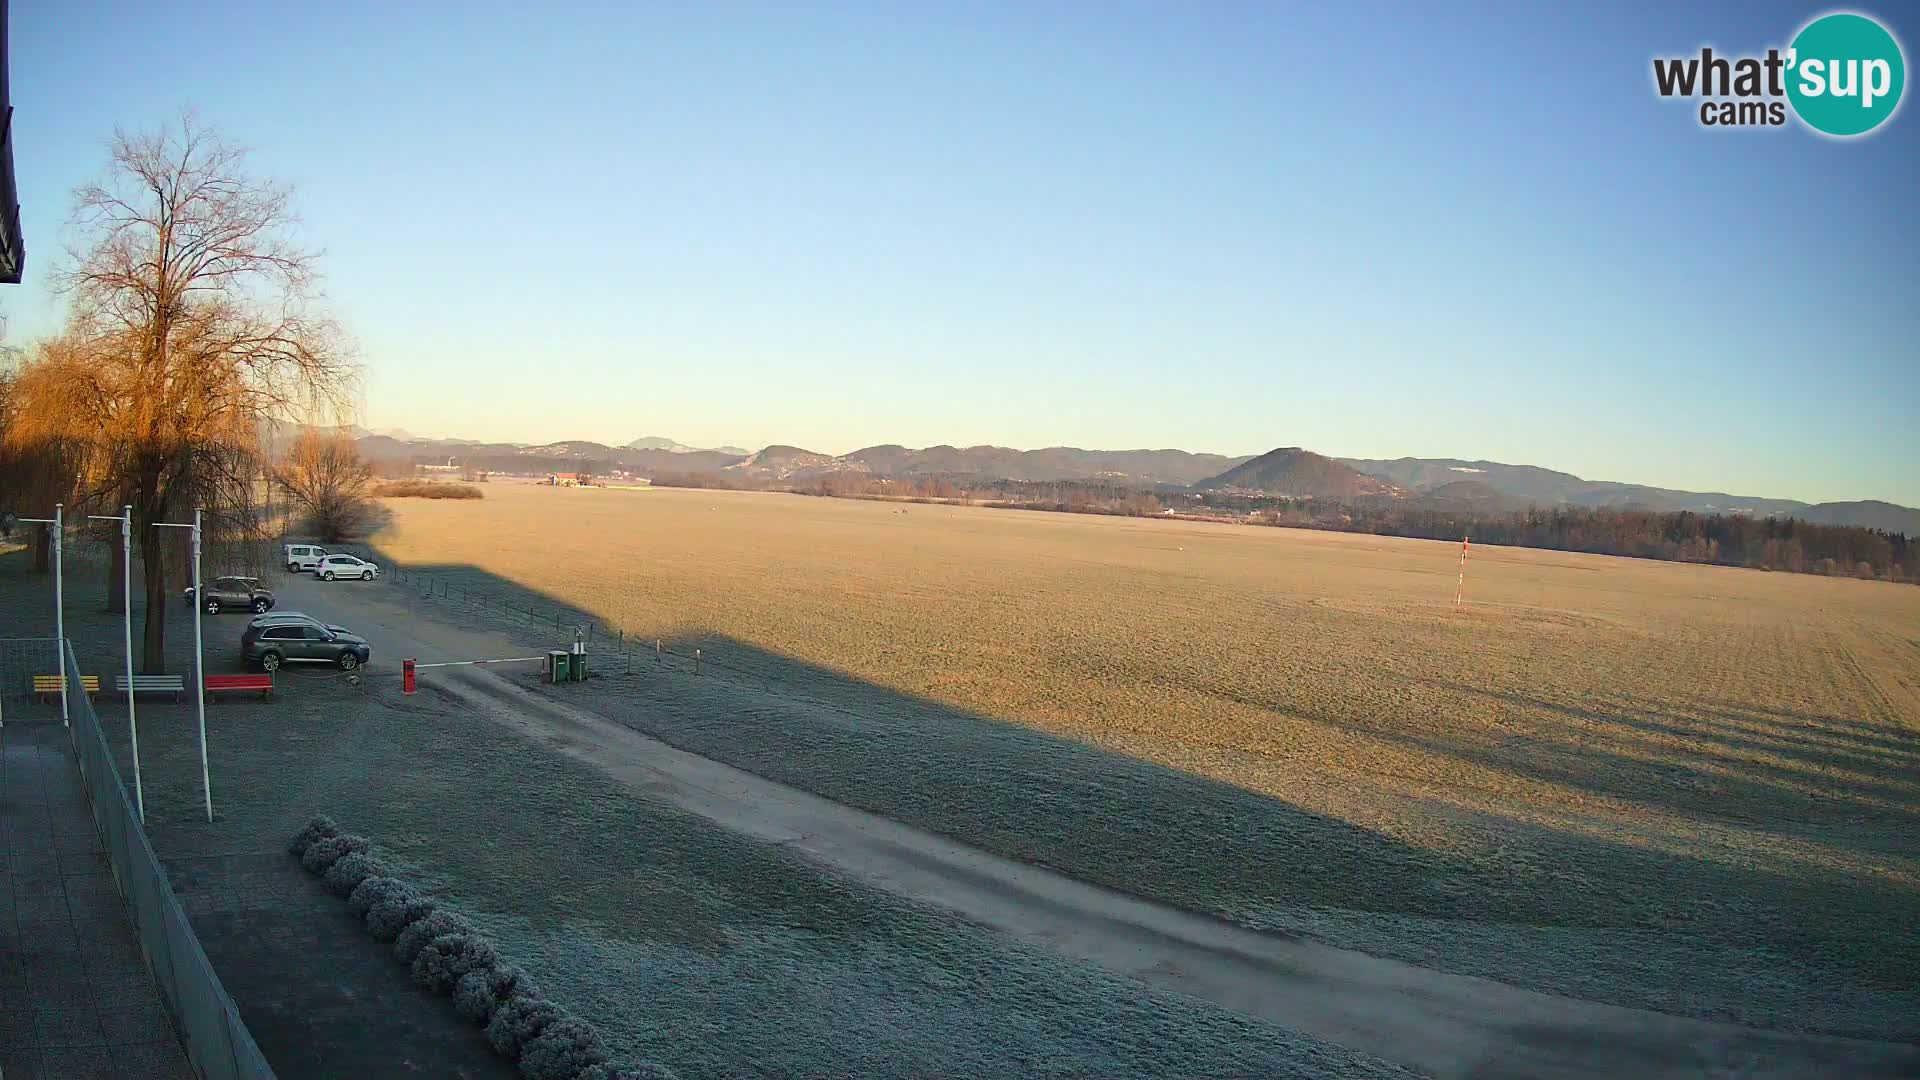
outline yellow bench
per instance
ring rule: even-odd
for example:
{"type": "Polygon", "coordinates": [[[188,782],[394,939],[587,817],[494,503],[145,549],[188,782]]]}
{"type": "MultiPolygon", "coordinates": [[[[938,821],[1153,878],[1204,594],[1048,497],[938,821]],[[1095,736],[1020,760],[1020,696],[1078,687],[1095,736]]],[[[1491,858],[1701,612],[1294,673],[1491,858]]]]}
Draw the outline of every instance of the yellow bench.
{"type": "MultiPolygon", "coordinates": [[[[56,674],[32,676],[33,691],[44,703],[61,694],[63,687],[63,677],[56,674]]],[[[82,689],[90,697],[96,695],[100,688],[100,680],[98,675],[82,675],[78,677],[82,689]]]]}

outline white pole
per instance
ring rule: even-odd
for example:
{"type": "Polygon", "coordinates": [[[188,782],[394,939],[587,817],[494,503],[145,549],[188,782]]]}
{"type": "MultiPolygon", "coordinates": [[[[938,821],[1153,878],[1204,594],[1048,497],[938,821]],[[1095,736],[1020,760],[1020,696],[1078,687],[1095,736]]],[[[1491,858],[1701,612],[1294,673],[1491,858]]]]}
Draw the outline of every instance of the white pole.
{"type": "Polygon", "coordinates": [[[56,633],[61,681],[61,706],[63,726],[70,726],[68,696],[68,671],[66,665],[66,650],[64,636],[64,610],[62,573],[63,503],[56,503],[55,516],[52,528],[52,540],[54,567],[54,584],[56,607],[56,633]]]}
{"type": "Polygon", "coordinates": [[[143,792],[141,778],[133,677],[134,667],[131,646],[131,505],[123,505],[122,526],[123,548],[123,629],[128,685],[128,700],[130,735],[136,793],[136,804],[141,823],[145,825],[143,792]]]}
{"type": "Polygon", "coordinates": [[[1470,537],[1463,537],[1463,541],[1460,564],[1459,576],[1457,584],[1456,599],[1454,610],[1458,611],[1462,601],[1464,586],[1464,572],[1466,564],[1470,537]]]}
{"type": "Polygon", "coordinates": [[[194,613],[196,688],[196,702],[199,742],[207,819],[211,824],[213,817],[205,727],[205,699],[204,666],[201,619],[204,605],[201,573],[202,561],[202,511],[196,508],[192,534],[192,564],[195,602],[194,613]]]}

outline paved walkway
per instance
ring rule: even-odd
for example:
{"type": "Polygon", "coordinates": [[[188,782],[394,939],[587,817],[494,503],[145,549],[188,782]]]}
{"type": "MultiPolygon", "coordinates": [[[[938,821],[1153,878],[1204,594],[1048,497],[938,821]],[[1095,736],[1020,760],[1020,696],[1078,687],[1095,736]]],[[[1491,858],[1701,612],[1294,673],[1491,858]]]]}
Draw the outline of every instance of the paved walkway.
{"type": "Polygon", "coordinates": [[[4,1080],[63,1080],[68,1077],[189,1080],[194,1077],[142,955],[91,816],[65,728],[57,721],[15,721],[0,728],[0,971],[0,1077],[4,1080]]]}

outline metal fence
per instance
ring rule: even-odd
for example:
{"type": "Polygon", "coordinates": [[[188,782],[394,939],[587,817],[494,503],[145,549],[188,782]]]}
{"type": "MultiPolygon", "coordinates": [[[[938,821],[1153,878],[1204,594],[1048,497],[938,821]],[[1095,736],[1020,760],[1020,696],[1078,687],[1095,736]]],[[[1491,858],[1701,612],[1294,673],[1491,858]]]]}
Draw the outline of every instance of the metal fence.
{"type": "MultiPolygon", "coordinates": [[[[115,879],[127,904],[142,951],[183,1037],[188,1058],[204,1080],[272,1080],[274,1074],[252,1038],[199,943],[140,824],[94,710],[84,693],[69,695],[70,734],[96,824],[104,840],[115,879]]],[[[70,641],[65,644],[69,671],[78,671],[70,641]]]]}

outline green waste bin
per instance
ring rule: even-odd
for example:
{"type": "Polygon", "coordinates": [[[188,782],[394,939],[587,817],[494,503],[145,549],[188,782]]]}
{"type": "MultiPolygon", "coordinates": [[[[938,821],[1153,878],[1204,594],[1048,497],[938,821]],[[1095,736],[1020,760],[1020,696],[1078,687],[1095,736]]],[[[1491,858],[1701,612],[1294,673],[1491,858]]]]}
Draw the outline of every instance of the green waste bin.
{"type": "Polygon", "coordinates": [[[546,675],[548,683],[556,683],[570,681],[571,677],[570,654],[564,650],[549,650],[546,657],[546,675]]]}
{"type": "Polygon", "coordinates": [[[571,669],[572,681],[583,682],[587,679],[587,666],[588,656],[584,651],[571,654],[571,669]]]}

